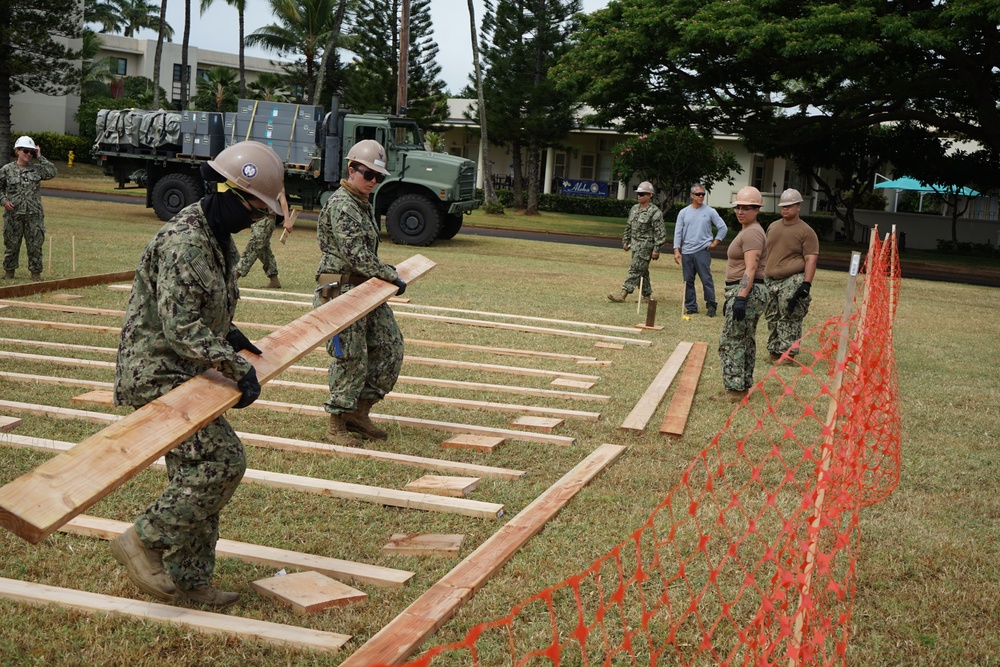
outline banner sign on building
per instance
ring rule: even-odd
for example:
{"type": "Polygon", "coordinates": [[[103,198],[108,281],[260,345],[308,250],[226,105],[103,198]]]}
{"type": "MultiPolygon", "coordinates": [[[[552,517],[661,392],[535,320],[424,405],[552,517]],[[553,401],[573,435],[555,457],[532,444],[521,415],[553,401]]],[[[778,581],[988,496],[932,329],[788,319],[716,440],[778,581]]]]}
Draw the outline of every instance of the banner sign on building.
{"type": "Polygon", "coordinates": [[[588,180],[563,179],[561,182],[561,194],[572,195],[598,197],[607,197],[608,193],[608,183],[588,180]]]}

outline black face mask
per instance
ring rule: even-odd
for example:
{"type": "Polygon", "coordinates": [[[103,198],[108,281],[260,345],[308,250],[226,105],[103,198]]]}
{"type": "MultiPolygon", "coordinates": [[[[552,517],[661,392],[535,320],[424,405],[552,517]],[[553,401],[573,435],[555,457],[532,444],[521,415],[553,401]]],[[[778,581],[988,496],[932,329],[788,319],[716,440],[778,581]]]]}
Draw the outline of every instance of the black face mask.
{"type": "Polygon", "coordinates": [[[201,203],[209,224],[220,244],[225,248],[229,242],[229,235],[237,233],[248,228],[252,225],[255,212],[247,209],[242,200],[233,191],[228,191],[221,193],[213,193],[206,196],[201,203]]]}

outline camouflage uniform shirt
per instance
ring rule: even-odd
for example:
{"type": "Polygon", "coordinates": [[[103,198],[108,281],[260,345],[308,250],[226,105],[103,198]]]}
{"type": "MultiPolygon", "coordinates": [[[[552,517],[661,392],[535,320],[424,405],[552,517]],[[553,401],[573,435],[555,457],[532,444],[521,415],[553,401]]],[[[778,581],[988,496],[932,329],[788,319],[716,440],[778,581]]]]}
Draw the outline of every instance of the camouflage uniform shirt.
{"type": "Polygon", "coordinates": [[[43,212],[40,190],[41,181],[50,179],[56,176],[57,172],[56,168],[47,158],[39,157],[37,163],[33,162],[24,168],[19,167],[16,162],[11,162],[0,168],[0,204],[7,201],[11,201],[15,208],[13,212],[7,212],[7,215],[30,215],[41,216],[43,212]]]}
{"type": "Polygon", "coordinates": [[[371,204],[352,193],[341,181],[341,186],[331,197],[320,214],[317,225],[317,237],[322,256],[316,273],[350,273],[370,278],[375,277],[391,282],[398,278],[396,271],[378,258],[379,230],[371,204]]]}
{"type": "Polygon", "coordinates": [[[115,404],[139,407],[159,397],[197,374],[213,367],[234,380],[243,379],[252,365],[238,354],[224,338],[231,329],[239,294],[235,269],[239,255],[232,243],[226,251],[220,247],[198,202],[182,210],[156,234],[146,247],[137,267],[121,333],[115,377],[115,404]]]}

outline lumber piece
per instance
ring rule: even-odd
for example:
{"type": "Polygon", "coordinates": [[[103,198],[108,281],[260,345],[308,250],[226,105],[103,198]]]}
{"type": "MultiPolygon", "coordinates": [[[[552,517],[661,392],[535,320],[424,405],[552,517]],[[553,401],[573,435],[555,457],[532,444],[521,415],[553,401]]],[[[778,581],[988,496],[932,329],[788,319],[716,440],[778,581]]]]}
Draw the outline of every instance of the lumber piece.
{"type": "Polygon", "coordinates": [[[0,597],[35,604],[52,604],[86,613],[108,613],[161,622],[184,627],[203,633],[230,635],[246,639],[332,653],[338,651],[351,637],[347,635],[326,632],[229,615],[105,595],[17,580],[2,578],[0,582],[0,597]]]}
{"type": "Polygon", "coordinates": [[[464,497],[476,489],[481,480],[476,477],[443,476],[435,475],[425,475],[406,484],[403,489],[410,491],[450,497],[464,497]]]}
{"type": "Polygon", "coordinates": [[[536,333],[560,336],[601,340],[643,346],[648,346],[652,345],[651,341],[637,338],[631,338],[594,333],[567,330],[499,322],[442,316],[419,313],[399,312],[394,310],[394,315],[398,318],[409,318],[435,321],[454,324],[536,333]]]}
{"type": "MultiPolygon", "coordinates": [[[[546,358],[570,360],[589,359],[596,359],[596,357],[559,353],[510,348],[496,347],[421,339],[406,338],[406,345],[413,345],[479,351],[502,355],[546,358]]],[[[623,349],[624,345],[620,345],[617,349],[623,349]]]]}
{"type": "Polygon", "coordinates": [[[368,595],[317,572],[307,571],[298,573],[280,575],[251,582],[252,587],[261,594],[275,599],[291,607],[294,614],[301,615],[315,614],[334,606],[344,606],[365,601],[368,595]]]}
{"type": "MultiPolygon", "coordinates": [[[[399,588],[412,579],[415,573],[403,570],[304,553],[220,538],[216,547],[216,556],[235,558],[244,562],[283,568],[287,567],[318,572],[333,578],[357,582],[384,588],[399,588]]],[[[108,540],[113,540],[134,524],[86,515],[79,515],[60,528],[62,532],[108,540]]]]}
{"type": "Polygon", "coordinates": [[[123,272],[76,277],[67,279],[53,280],[0,287],[0,299],[9,299],[57,291],[74,289],[123,281],[131,281],[134,277],[134,270],[123,272]]]}
{"type": "Polygon", "coordinates": [[[506,442],[505,438],[490,436],[483,436],[467,434],[458,434],[444,441],[441,445],[445,448],[462,449],[472,449],[484,452],[491,452],[497,447],[506,442]]]}
{"type": "Polygon", "coordinates": [[[676,437],[682,436],[685,428],[696,391],[707,353],[708,344],[704,342],[697,342],[693,344],[677,387],[671,400],[660,428],[660,433],[676,437]]]}
{"type": "Polygon", "coordinates": [[[122,310],[86,307],[63,304],[28,301],[21,301],[6,299],[0,299],[0,305],[5,305],[13,307],[20,307],[35,310],[43,310],[82,314],[123,317],[126,312],[122,310]]]}
{"type": "Polygon", "coordinates": [[[16,429],[22,423],[21,419],[13,417],[0,415],[0,433],[8,433],[16,429]]]}
{"type": "MultiPolygon", "coordinates": [[[[443,359],[436,358],[416,357],[404,354],[404,363],[409,363],[475,370],[496,372],[543,377],[567,378],[595,382],[600,380],[600,376],[532,368],[518,367],[443,359]]],[[[324,373],[328,372],[323,368],[324,373]]]]}
{"type": "MultiPolygon", "coordinates": [[[[457,498],[447,498],[424,493],[417,493],[364,485],[247,468],[241,482],[338,498],[398,507],[464,515],[479,518],[500,518],[504,512],[504,505],[457,498]]],[[[6,436],[0,443],[49,451],[66,452],[71,450],[73,444],[60,441],[26,437],[6,436]]],[[[165,462],[161,457],[149,465],[159,468],[165,468],[165,462]]]]}
{"type": "Polygon", "coordinates": [[[484,391],[491,391],[522,394],[544,397],[601,402],[608,402],[612,398],[608,395],[603,395],[528,387],[452,380],[409,376],[400,375],[396,383],[405,383],[484,391]]]}
{"type": "Polygon", "coordinates": [[[621,430],[643,431],[655,411],[692,347],[692,343],[681,341],[633,409],[621,425],[621,430]]]}
{"type": "Polygon", "coordinates": [[[13,352],[0,350],[0,358],[13,359],[73,366],[99,368],[115,368],[115,362],[62,357],[13,352]]]}
{"type": "Polygon", "coordinates": [[[392,304],[406,307],[441,312],[449,312],[520,320],[573,326],[629,333],[634,333],[634,329],[630,327],[590,322],[575,321],[514,314],[490,312],[420,304],[409,303],[405,304],[392,304]]]}
{"type": "Polygon", "coordinates": [[[613,362],[610,360],[578,360],[576,363],[579,365],[606,366],[611,366],[613,362]]]}
{"type": "Polygon", "coordinates": [[[449,619],[533,536],[539,532],[581,489],[622,454],[626,448],[604,443],[520,512],[343,662],[341,667],[359,667],[377,664],[399,664],[449,619]]]}
{"type": "Polygon", "coordinates": [[[113,390],[113,383],[107,382],[86,380],[29,374],[25,374],[12,372],[0,371],[0,379],[4,379],[13,381],[64,386],[68,386],[96,390],[113,390]]]}
{"type": "Polygon", "coordinates": [[[624,349],[624,345],[612,343],[602,342],[596,342],[593,347],[607,349],[620,350],[624,349]]]}
{"type": "MultiPolygon", "coordinates": [[[[154,460],[234,405],[241,395],[236,383],[215,371],[206,371],[85,440],[68,452],[59,455],[0,488],[0,525],[35,544],[77,514],[82,512],[136,474],[154,460]]],[[[264,384],[324,340],[345,328],[395,294],[395,286],[377,279],[371,280],[317,308],[255,343],[265,353],[259,356],[244,352],[254,363],[260,383],[264,384]]],[[[417,254],[398,266],[408,283],[432,269],[435,263],[417,254]]]]}
{"type": "Polygon", "coordinates": [[[80,300],[84,298],[83,295],[77,294],[59,293],[54,294],[46,294],[43,298],[48,300],[59,301],[69,301],[80,300]]]}
{"type": "Polygon", "coordinates": [[[458,554],[465,541],[465,535],[459,534],[431,534],[397,533],[392,535],[388,543],[382,547],[382,552],[386,554],[405,555],[413,556],[420,555],[454,556],[458,554]]]}
{"type": "Polygon", "coordinates": [[[550,432],[563,423],[562,419],[540,417],[536,416],[524,415],[512,421],[510,425],[521,427],[534,428],[544,432],[550,432]]]}
{"type": "MultiPolygon", "coordinates": [[[[78,331],[86,331],[113,334],[120,334],[120,327],[76,323],[1,317],[0,323],[41,328],[78,331]]],[[[7,306],[0,306],[0,308],[7,308],[7,306]]]]}
{"type": "Polygon", "coordinates": [[[46,341],[4,338],[0,338],[0,343],[6,344],[41,347],[57,349],[92,352],[111,354],[117,354],[117,348],[84,345],[46,341]]]}
{"type": "Polygon", "coordinates": [[[565,386],[583,389],[588,389],[593,387],[595,383],[593,382],[572,379],[563,377],[553,379],[550,384],[554,386],[565,386]]]}
{"type": "MultiPolygon", "coordinates": [[[[440,459],[415,456],[392,452],[340,446],[274,436],[241,432],[235,432],[245,443],[285,450],[312,453],[326,453],[347,457],[365,458],[451,473],[514,480],[520,479],[525,475],[525,471],[440,459]]],[[[123,418],[112,414],[0,400],[0,409],[63,419],[77,419],[93,423],[112,423],[123,418]]]]}

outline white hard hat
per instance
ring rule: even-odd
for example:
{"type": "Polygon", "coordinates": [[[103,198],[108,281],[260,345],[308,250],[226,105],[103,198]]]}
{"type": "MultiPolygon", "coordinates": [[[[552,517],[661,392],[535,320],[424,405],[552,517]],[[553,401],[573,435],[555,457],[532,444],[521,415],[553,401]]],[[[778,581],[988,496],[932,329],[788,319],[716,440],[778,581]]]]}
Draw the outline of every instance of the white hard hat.
{"type": "Polygon", "coordinates": [[[21,148],[28,148],[33,150],[37,150],[37,146],[31,137],[26,135],[23,135],[17,139],[14,146],[15,150],[21,148]]]}
{"type": "Polygon", "coordinates": [[[214,159],[208,162],[209,166],[227,179],[229,185],[249,193],[266,203],[269,208],[278,215],[282,215],[282,207],[280,203],[280,197],[284,190],[284,166],[280,158],[272,148],[256,141],[243,141],[232,145],[221,152],[214,159]]]}
{"type": "Polygon", "coordinates": [[[642,181],[636,189],[636,193],[645,193],[654,194],[655,192],[653,185],[648,181],[642,181]]]}
{"type": "Polygon", "coordinates": [[[803,198],[800,192],[795,189],[790,188],[783,191],[780,196],[779,205],[782,206],[791,205],[803,202],[803,198]]]}
{"type": "Polygon", "coordinates": [[[752,205],[761,206],[763,203],[762,195],[756,187],[750,186],[746,186],[738,191],[735,198],[734,205],[752,205]]]}

